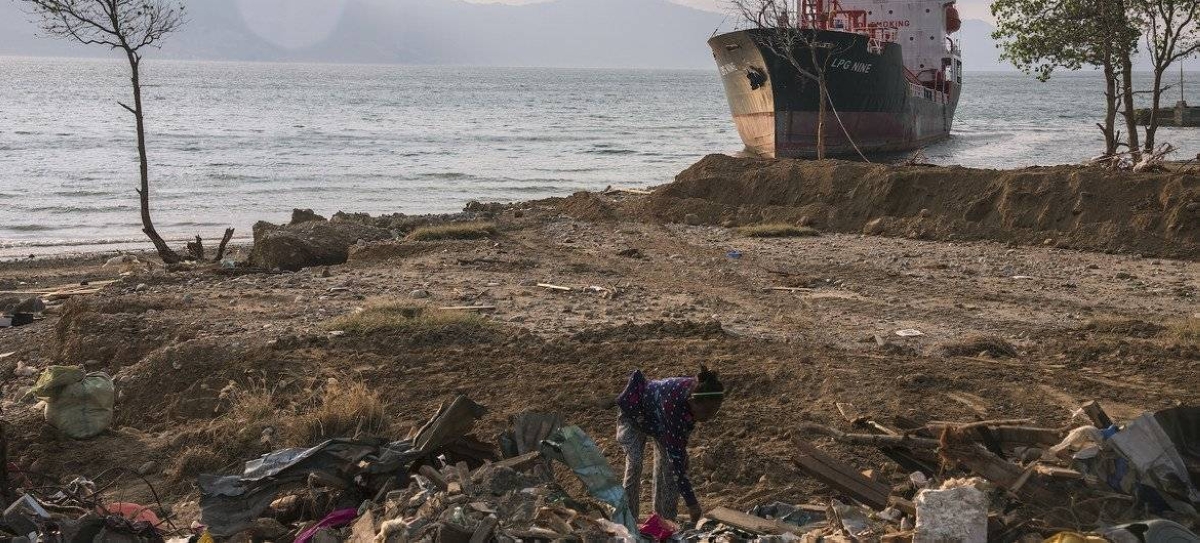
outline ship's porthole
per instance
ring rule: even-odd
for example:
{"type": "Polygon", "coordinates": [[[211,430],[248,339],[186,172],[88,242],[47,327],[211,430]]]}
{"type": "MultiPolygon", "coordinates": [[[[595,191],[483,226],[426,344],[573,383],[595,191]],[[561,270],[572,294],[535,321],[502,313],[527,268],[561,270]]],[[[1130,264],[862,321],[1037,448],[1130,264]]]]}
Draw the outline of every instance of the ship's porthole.
{"type": "Polygon", "coordinates": [[[914,37],[910,37],[910,41],[914,41],[915,38],[914,37]]]}
{"type": "Polygon", "coordinates": [[[930,13],[930,9],[927,8],[925,11],[926,13],[930,13]]]}
{"type": "Polygon", "coordinates": [[[888,13],[889,15],[893,14],[893,10],[889,10],[888,13]]]}

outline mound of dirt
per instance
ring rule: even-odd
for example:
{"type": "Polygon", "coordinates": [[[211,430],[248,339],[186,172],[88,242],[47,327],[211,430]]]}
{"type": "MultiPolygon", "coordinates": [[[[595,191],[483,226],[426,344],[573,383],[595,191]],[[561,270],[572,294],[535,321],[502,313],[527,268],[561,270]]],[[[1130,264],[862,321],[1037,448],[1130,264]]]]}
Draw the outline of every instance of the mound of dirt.
{"type": "Polygon", "coordinates": [[[587,192],[578,192],[558,203],[559,212],[578,220],[596,222],[616,220],[617,214],[613,206],[596,194],[587,192]]]}
{"type": "Polygon", "coordinates": [[[805,221],[821,230],[933,239],[986,239],[1027,244],[1052,244],[1061,247],[1194,259],[1200,257],[1200,176],[1188,173],[1134,174],[1080,166],[1037,167],[1018,170],[981,170],[958,167],[896,166],[837,161],[778,160],[710,155],[677,176],[676,181],[655,192],[642,206],[643,219],[683,223],[690,214],[705,224],[744,224],[805,221]]]}

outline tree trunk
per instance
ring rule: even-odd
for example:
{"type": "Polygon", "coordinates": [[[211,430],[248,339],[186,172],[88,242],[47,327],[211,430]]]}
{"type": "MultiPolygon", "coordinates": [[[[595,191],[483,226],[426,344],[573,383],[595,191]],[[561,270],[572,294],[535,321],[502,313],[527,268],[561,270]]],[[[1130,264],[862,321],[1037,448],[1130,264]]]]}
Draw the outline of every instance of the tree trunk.
{"type": "Polygon", "coordinates": [[[131,81],[133,89],[134,99],[133,113],[136,119],[137,144],[139,156],[140,176],[140,188],[138,192],[140,199],[140,206],[143,231],[151,240],[164,263],[169,264],[179,263],[181,259],[176,252],[171,249],[157,232],[153,224],[150,211],[149,194],[148,163],[144,123],[143,104],[140,83],[140,60],[135,52],[126,50],[131,69],[131,81]]]}
{"type": "Polygon", "coordinates": [[[819,73],[819,80],[818,84],[819,90],[819,99],[817,131],[817,156],[818,160],[824,160],[826,151],[825,140],[825,131],[827,111],[827,103],[828,99],[824,70],[819,73]]]}
{"type": "Polygon", "coordinates": [[[1123,96],[1124,114],[1126,120],[1127,136],[1128,145],[1134,162],[1141,162],[1141,147],[1139,143],[1137,114],[1134,102],[1132,75],[1133,68],[1132,61],[1132,52],[1126,49],[1121,51],[1122,92],[1123,96]]]}
{"type": "Polygon", "coordinates": [[[1152,93],[1152,102],[1149,123],[1145,130],[1145,137],[1144,150],[1146,154],[1153,154],[1156,133],[1160,120],[1157,114],[1161,104],[1161,97],[1163,92],[1162,85],[1163,74],[1170,65],[1158,65],[1156,64],[1154,74],[1152,93]]]}
{"type": "Polygon", "coordinates": [[[1118,102],[1116,73],[1113,64],[1113,57],[1111,47],[1106,46],[1103,61],[1103,68],[1106,84],[1106,111],[1103,129],[1106,147],[1105,156],[1110,157],[1116,155],[1118,146],[1116,127],[1116,118],[1118,111],[1118,102]]]}

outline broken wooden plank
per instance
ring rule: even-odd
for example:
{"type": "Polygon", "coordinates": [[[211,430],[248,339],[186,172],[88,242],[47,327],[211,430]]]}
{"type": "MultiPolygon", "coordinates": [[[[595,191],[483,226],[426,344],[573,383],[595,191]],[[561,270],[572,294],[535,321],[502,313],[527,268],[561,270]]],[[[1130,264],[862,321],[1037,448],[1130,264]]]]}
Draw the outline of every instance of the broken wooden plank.
{"type": "Polygon", "coordinates": [[[886,446],[913,449],[937,449],[940,445],[939,440],[905,435],[855,434],[846,433],[836,429],[816,424],[809,423],[801,425],[801,429],[826,434],[839,442],[850,444],[882,447],[886,446]]]}
{"type": "Polygon", "coordinates": [[[795,287],[772,287],[769,289],[773,291],[790,292],[794,293],[799,292],[812,292],[816,290],[811,288],[795,287]]]}
{"type": "Polygon", "coordinates": [[[498,523],[498,518],[494,515],[489,515],[479,523],[470,539],[469,543],[485,543],[492,540],[492,534],[498,523]]]}
{"type": "Polygon", "coordinates": [[[1113,421],[1103,409],[1097,401],[1093,400],[1083,404],[1081,407],[1082,412],[1087,416],[1094,426],[1101,429],[1105,429],[1111,427],[1114,423],[1113,421]]]}
{"type": "Polygon", "coordinates": [[[539,283],[535,286],[542,288],[553,290],[568,292],[574,290],[570,287],[563,286],[546,283],[539,283]]]}
{"type": "Polygon", "coordinates": [[[543,457],[540,451],[534,451],[522,455],[502,460],[489,464],[477,471],[488,469],[505,468],[517,471],[523,471],[542,463],[543,457]]]}
{"type": "Polygon", "coordinates": [[[828,455],[802,440],[797,440],[794,444],[798,451],[794,461],[800,469],[839,492],[877,510],[887,507],[891,488],[887,485],[872,481],[863,476],[854,468],[828,455]]]}
{"type": "Polygon", "coordinates": [[[948,460],[956,462],[977,475],[1013,493],[1023,502],[1029,505],[1051,509],[1062,506],[1062,496],[1048,489],[1043,483],[1042,478],[1033,474],[1033,470],[1026,470],[995,455],[978,444],[970,443],[956,443],[942,449],[941,454],[948,460]]]}
{"type": "Polygon", "coordinates": [[[487,305],[477,305],[475,306],[458,306],[440,307],[439,310],[444,311],[493,311],[497,310],[497,306],[487,305]]]}
{"type": "Polygon", "coordinates": [[[419,474],[427,478],[430,482],[432,484],[440,490],[445,492],[448,488],[448,483],[440,472],[431,466],[425,465],[418,469],[419,474]]]}
{"type": "Polygon", "coordinates": [[[443,404],[436,415],[415,433],[413,440],[413,448],[424,453],[431,453],[462,437],[473,427],[474,423],[486,413],[486,409],[463,395],[458,395],[454,400],[443,404]]]}
{"type": "Polygon", "coordinates": [[[706,513],[705,517],[746,532],[761,535],[781,535],[795,531],[798,527],[733,510],[725,507],[717,507],[706,513]]]}

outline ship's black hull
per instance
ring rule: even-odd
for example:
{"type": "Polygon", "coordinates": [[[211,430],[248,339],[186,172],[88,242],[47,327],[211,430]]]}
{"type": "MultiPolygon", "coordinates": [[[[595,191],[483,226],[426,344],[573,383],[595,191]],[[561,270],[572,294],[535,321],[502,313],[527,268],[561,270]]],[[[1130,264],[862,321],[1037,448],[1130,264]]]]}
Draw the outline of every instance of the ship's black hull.
{"type": "MultiPolygon", "coordinates": [[[[833,44],[825,78],[832,108],[827,110],[824,134],[826,155],[856,155],[855,145],[864,153],[882,153],[912,150],[947,137],[950,132],[959,94],[958,82],[934,90],[910,79],[903,63],[901,45],[886,43],[872,52],[865,36],[837,31],[810,30],[816,41],[833,44]]],[[[819,88],[816,81],[800,74],[790,60],[763,45],[768,30],[746,30],[716,36],[709,41],[719,68],[737,129],[749,151],[766,156],[809,158],[817,155],[819,88]]],[[[797,51],[792,55],[805,70],[814,74],[807,49],[797,51]]]]}

